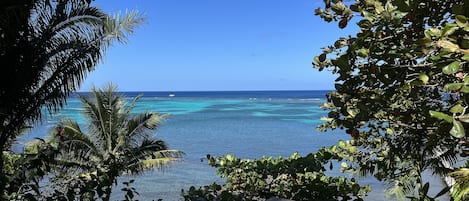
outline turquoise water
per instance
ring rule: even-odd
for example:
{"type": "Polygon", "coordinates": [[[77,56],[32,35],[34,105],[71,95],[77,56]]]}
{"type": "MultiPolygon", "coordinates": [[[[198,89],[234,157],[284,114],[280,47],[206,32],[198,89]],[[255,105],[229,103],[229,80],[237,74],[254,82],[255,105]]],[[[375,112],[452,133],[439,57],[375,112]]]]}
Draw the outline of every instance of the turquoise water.
{"type": "MultiPolygon", "coordinates": [[[[180,200],[179,196],[181,189],[186,189],[190,186],[200,186],[222,181],[215,173],[215,169],[207,165],[205,158],[207,154],[218,156],[228,153],[245,158],[259,158],[263,156],[288,156],[295,152],[305,155],[322,147],[332,145],[341,139],[347,140],[351,138],[342,131],[337,131],[325,133],[317,132],[314,128],[322,122],[318,119],[328,113],[318,107],[325,102],[325,91],[300,91],[298,92],[194,92],[177,93],[159,92],[145,92],[133,112],[153,111],[172,114],[171,118],[166,121],[154,135],[168,142],[170,148],[183,150],[186,154],[183,160],[160,172],[151,171],[139,176],[121,178],[120,182],[135,178],[135,186],[140,194],[140,200],[150,200],[160,198],[167,200],[180,200]],[[175,97],[168,97],[172,93],[175,97]]],[[[47,118],[42,125],[36,128],[29,134],[20,139],[20,144],[25,142],[35,137],[43,137],[58,120],[65,117],[75,119],[81,124],[87,123],[83,117],[79,100],[75,97],[71,97],[66,107],[57,114],[47,118]]],[[[371,178],[364,178],[361,183],[373,185],[374,190],[366,200],[384,200],[384,188],[382,184],[371,178]]],[[[119,187],[115,187],[113,196],[115,200],[124,198],[119,187]]],[[[140,93],[126,93],[129,98],[140,93]]],[[[332,172],[333,176],[340,173],[332,172]]]]}

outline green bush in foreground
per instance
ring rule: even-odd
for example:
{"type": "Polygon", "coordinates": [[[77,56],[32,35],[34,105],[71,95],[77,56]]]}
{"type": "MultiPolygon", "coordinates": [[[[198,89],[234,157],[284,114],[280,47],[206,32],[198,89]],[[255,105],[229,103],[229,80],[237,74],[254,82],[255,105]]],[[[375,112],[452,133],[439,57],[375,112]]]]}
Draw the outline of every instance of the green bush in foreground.
{"type": "MultiPolygon", "coordinates": [[[[271,157],[264,157],[256,160],[240,159],[228,154],[223,157],[214,157],[208,156],[209,164],[218,169],[217,172],[222,178],[226,178],[226,183],[223,185],[215,184],[197,188],[192,186],[187,192],[183,190],[182,194],[185,200],[264,200],[274,197],[296,200],[362,200],[371,187],[367,186],[361,186],[353,179],[348,179],[345,177],[334,177],[325,175],[326,168],[324,167],[333,159],[342,159],[328,149],[321,149],[319,152],[302,157],[295,153],[287,158],[280,157],[275,159],[271,157]]],[[[332,163],[329,165],[332,170],[332,163]]]]}

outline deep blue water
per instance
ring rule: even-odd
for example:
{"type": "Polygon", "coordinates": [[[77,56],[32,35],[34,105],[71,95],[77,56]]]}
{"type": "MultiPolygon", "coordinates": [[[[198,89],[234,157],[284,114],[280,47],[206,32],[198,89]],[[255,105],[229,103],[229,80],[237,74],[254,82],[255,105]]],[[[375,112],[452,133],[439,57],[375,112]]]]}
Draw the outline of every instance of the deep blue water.
{"type": "MultiPolygon", "coordinates": [[[[158,130],[155,135],[169,143],[171,149],[179,149],[186,153],[183,161],[175,163],[169,168],[159,172],[153,171],[134,177],[123,177],[121,181],[136,179],[135,186],[140,194],[140,200],[149,200],[159,198],[166,200],[179,200],[180,189],[186,189],[192,185],[196,186],[210,184],[216,181],[223,181],[215,173],[215,169],[207,165],[206,160],[202,160],[208,154],[219,156],[228,153],[245,158],[259,158],[263,156],[288,156],[295,152],[305,155],[322,147],[332,145],[341,139],[347,140],[351,137],[342,131],[333,131],[325,133],[317,132],[315,128],[321,123],[320,117],[327,115],[327,111],[322,110],[318,107],[325,102],[325,95],[327,91],[238,91],[234,92],[124,92],[129,99],[141,94],[143,95],[134,111],[137,113],[149,110],[173,115],[158,130]]],[[[35,137],[44,137],[60,118],[74,118],[82,125],[86,124],[77,95],[74,95],[67,100],[67,106],[58,113],[47,118],[43,123],[19,140],[20,145],[35,137]]],[[[371,178],[364,178],[361,183],[373,185],[374,189],[367,200],[384,200],[384,188],[382,184],[371,178]]],[[[119,187],[115,187],[114,199],[122,199],[123,197],[119,187]]],[[[79,95],[87,95],[86,92],[79,95]]],[[[335,175],[340,173],[331,172],[335,175]]]]}

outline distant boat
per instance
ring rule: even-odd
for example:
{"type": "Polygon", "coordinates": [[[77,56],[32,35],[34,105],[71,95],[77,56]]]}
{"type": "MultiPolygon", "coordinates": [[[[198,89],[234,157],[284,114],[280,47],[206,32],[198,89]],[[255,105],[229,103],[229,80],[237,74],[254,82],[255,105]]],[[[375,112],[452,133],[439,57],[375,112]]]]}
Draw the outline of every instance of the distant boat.
{"type": "Polygon", "coordinates": [[[169,94],[169,97],[174,97],[176,95],[174,94],[169,94]]]}

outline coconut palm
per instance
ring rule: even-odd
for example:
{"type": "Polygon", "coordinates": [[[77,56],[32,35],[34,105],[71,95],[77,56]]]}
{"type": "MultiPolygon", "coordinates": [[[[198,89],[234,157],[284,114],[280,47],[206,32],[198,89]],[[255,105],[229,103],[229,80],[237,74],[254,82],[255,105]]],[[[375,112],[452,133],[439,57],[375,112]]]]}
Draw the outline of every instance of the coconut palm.
{"type": "Polygon", "coordinates": [[[461,201],[468,200],[469,198],[469,162],[466,162],[466,163],[463,167],[458,169],[451,173],[449,175],[454,178],[454,183],[452,195],[454,200],[457,201],[461,201]]]}
{"type": "MultiPolygon", "coordinates": [[[[102,57],[105,49],[115,40],[124,42],[126,37],[143,19],[135,12],[125,16],[113,17],[90,5],[91,0],[1,0],[0,5],[0,66],[2,67],[0,91],[0,154],[9,148],[11,143],[24,129],[29,127],[41,119],[41,110],[45,107],[51,112],[55,111],[63,105],[67,96],[78,88],[87,73],[93,70],[102,57]]],[[[3,157],[0,157],[0,195],[4,189],[13,189],[9,177],[3,173],[3,157]]]]}
{"type": "Polygon", "coordinates": [[[133,100],[130,104],[126,102],[124,97],[116,92],[116,87],[110,85],[103,89],[92,88],[92,97],[81,97],[84,110],[84,114],[88,121],[86,132],[82,130],[77,122],[69,119],[63,120],[59,125],[53,141],[57,142],[60,153],[56,159],[59,164],[65,165],[68,172],[73,171],[80,174],[90,176],[92,173],[95,177],[99,177],[100,188],[97,189],[98,195],[101,190],[103,200],[109,200],[112,186],[118,177],[124,174],[138,174],[149,169],[160,169],[166,166],[171,162],[180,159],[182,152],[175,150],[169,150],[165,142],[154,138],[152,132],[158,128],[167,115],[163,115],[153,112],[146,112],[138,114],[132,114],[132,109],[135,107],[138,97],[133,100]]]}

